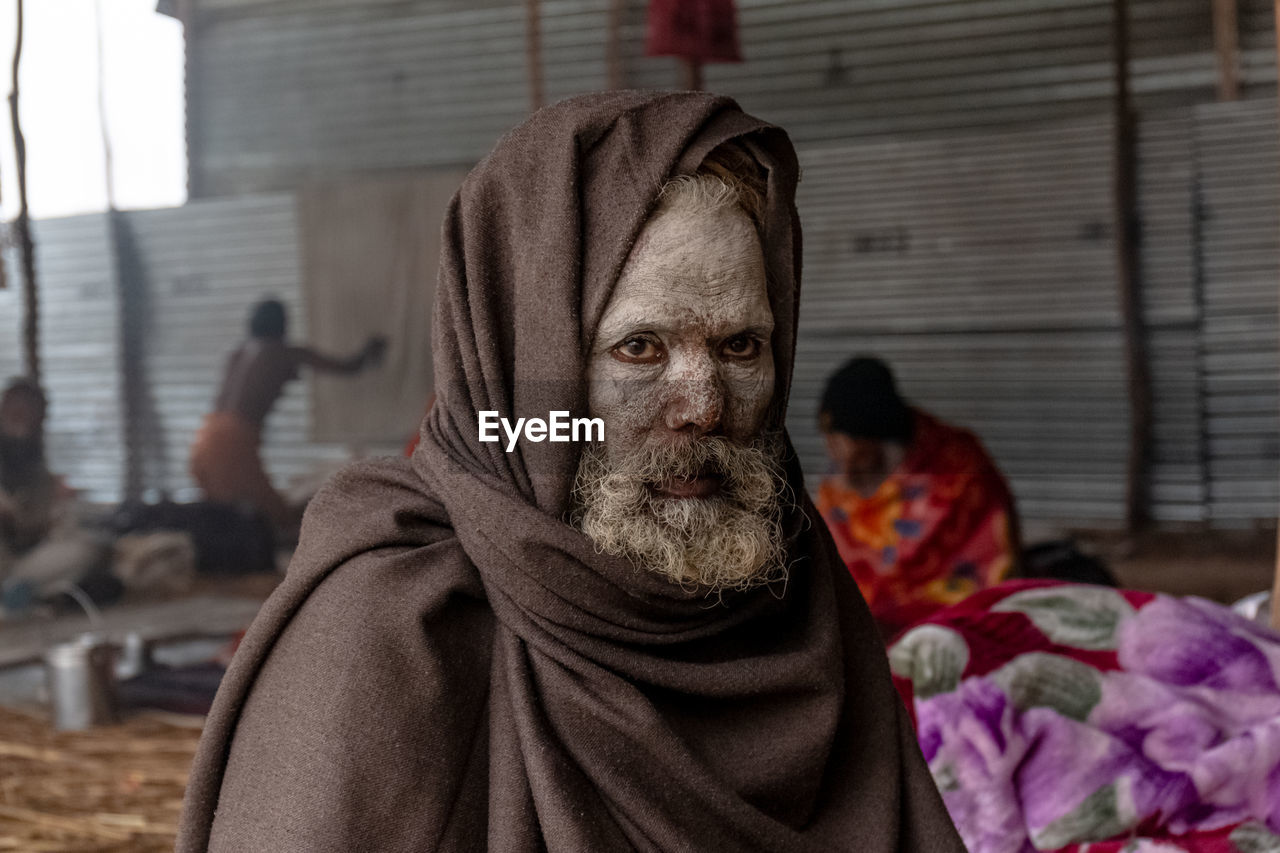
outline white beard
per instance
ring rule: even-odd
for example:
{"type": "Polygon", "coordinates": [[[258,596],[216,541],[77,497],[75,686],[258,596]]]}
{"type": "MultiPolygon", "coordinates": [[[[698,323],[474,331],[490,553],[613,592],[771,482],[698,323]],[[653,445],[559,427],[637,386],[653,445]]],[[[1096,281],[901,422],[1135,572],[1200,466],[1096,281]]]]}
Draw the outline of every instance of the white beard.
{"type": "Polygon", "coordinates": [[[600,445],[591,445],[582,455],[575,482],[574,522],[604,553],[627,558],[638,567],[655,572],[686,588],[702,588],[711,593],[749,588],[786,576],[785,552],[780,522],[787,489],[776,440],[761,440],[745,446],[714,436],[676,447],[639,451],[611,463],[600,445]],[[650,485],[675,478],[690,477],[710,471],[723,477],[720,492],[711,498],[674,498],[655,494],[650,485]]]}

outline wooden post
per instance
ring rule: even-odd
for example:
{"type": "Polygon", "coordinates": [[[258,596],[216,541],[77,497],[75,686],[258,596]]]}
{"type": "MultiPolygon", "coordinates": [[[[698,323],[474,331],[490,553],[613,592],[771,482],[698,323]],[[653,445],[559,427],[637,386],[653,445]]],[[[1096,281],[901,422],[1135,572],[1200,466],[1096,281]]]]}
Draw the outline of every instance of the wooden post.
{"type": "Polygon", "coordinates": [[[207,195],[202,168],[203,164],[202,149],[204,133],[202,123],[202,102],[200,98],[199,63],[197,57],[200,47],[199,33],[196,28],[196,16],[192,0],[176,0],[175,10],[183,28],[184,70],[186,105],[184,112],[184,130],[187,164],[187,194],[189,199],[195,199],[207,195]]]}
{"type": "Polygon", "coordinates": [[[1126,526],[1131,535],[1144,528],[1149,519],[1149,481],[1152,406],[1151,383],[1142,300],[1136,207],[1137,181],[1136,131],[1129,89],[1129,58],[1127,0],[1113,0],[1114,111],[1113,184],[1113,222],[1115,231],[1116,265],[1124,339],[1130,418],[1126,480],[1126,526]]]}
{"type": "Polygon", "coordinates": [[[701,90],[704,88],[702,67],[702,63],[698,60],[687,58],[680,58],[682,73],[682,87],[687,90],[701,90]]]}
{"type": "Polygon", "coordinates": [[[531,111],[539,110],[544,105],[544,92],[542,68],[539,0],[526,0],[526,52],[531,111]]]}
{"type": "Polygon", "coordinates": [[[106,113],[104,45],[103,36],[102,5],[101,0],[95,0],[94,6],[95,18],[95,34],[97,55],[96,59],[97,81],[96,92],[99,117],[99,129],[104,158],[104,175],[107,206],[109,213],[115,210],[114,198],[113,150],[111,145],[106,113]]]}
{"type": "Polygon", "coordinates": [[[1222,101],[1238,100],[1240,93],[1240,71],[1239,48],[1238,13],[1237,0],[1213,0],[1213,33],[1218,72],[1218,98],[1222,101]]]}
{"type": "Polygon", "coordinates": [[[17,17],[16,36],[12,62],[12,89],[8,98],[16,161],[20,208],[15,224],[15,231],[19,245],[23,278],[24,315],[23,326],[23,347],[26,375],[40,385],[42,372],[39,348],[39,307],[34,244],[31,234],[26,175],[26,147],[21,125],[19,109],[19,73],[24,34],[24,0],[17,0],[17,17]]]}
{"type": "Polygon", "coordinates": [[[1280,529],[1278,529],[1277,536],[1277,563],[1271,598],[1270,619],[1270,626],[1275,630],[1280,631],[1280,529]]]}
{"type": "Polygon", "coordinates": [[[609,12],[607,21],[606,62],[606,76],[608,89],[623,89],[624,81],[621,51],[621,27],[625,0],[610,0],[609,12]]]}

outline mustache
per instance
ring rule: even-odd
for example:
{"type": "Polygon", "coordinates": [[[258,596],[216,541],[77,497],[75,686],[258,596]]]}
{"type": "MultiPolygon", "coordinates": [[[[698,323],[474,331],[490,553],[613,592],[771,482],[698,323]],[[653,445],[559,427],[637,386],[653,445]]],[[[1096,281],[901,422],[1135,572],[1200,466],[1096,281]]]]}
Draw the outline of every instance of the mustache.
{"type": "Polygon", "coordinates": [[[763,510],[786,489],[786,478],[782,463],[782,440],[780,431],[763,435],[748,442],[739,442],[720,436],[708,436],[682,443],[643,448],[606,463],[611,480],[652,486],[668,482],[710,476],[720,478],[722,491],[731,497],[747,497],[744,509],[763,510]]]}

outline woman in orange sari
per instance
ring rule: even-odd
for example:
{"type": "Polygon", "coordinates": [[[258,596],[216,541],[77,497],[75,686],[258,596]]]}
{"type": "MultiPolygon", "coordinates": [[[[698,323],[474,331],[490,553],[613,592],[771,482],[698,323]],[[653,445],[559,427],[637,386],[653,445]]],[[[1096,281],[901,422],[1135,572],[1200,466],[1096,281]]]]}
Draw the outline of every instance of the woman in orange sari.
{"type": "Polygon", "coordinates": [[[1005,481],[975,435],[909,406],[899,395],[890,369],[879,359],[863,357],[850,361],[827,382],[818,417],[835,472],[820,484],[817,503],[845,561],[886,637],[977,591],[1000,582],[1014,572],[1019,544],[1012,496],[1005,481]]]}

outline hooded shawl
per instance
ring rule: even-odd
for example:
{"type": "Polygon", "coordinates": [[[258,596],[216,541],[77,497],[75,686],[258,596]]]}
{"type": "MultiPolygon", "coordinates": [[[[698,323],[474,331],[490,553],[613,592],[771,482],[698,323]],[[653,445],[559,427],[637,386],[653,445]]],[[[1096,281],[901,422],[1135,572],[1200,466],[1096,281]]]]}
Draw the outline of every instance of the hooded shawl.
{"type": "Polygon", "coordinates": [[[564,520],[581,447],[571,443],[479,443],[476,412],[491,409],[512,420],[560,410],[586,415],[585,367],[592,336],[626,258],[666,179],[693,171],[716,145],[737,139],[768,173],[763,242],[776,326],[774,426],[781,427],[794,352],[800,241],[793,199],[799,170],[787,135],[709,94],[618,92],[574,98],[540,111],[502,140],[463,184],[447,211],[433,330],[437,397],[412,460],[361,463],[340,474],[313,500],[288,574],[248,632],[218,693],[192,771],[178,845],[179,851],[476,851],[964,851],[917,746],[867,609],[809,500],[793,457],[786,476],[799,503],[788,519],[789,580],[711,599],[604,555],[564,520]]]}

